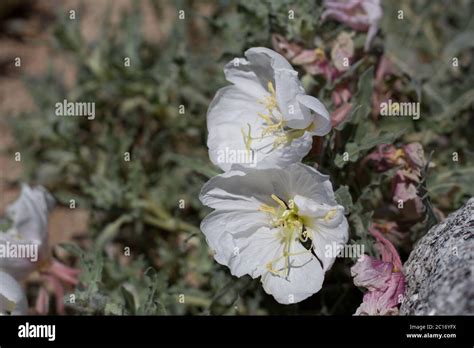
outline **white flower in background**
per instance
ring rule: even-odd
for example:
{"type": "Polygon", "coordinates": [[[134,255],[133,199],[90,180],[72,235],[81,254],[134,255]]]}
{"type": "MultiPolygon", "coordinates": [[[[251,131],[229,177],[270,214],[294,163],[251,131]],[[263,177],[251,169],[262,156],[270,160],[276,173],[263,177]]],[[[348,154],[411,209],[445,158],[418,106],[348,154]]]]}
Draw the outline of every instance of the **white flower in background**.
{"type": "Polygon", "coordinates": [[[232,164],[239,164],[246,167],[256,167],[260,168],[281,167],[301,161],[311,148],[313,135],[322,136],[327,134],[331,128],[329,114],[323,104],[316,98],[306,94],[298,78],[298,74],[282,55],[266,48],[259,47],[250,49],[245,52],[247,59],[237,58],[227,64],[224,70],[226,77],[233,85],[219,89],[209,108],[207,116],[209,154],[211,161],[225,171],[230,170],[232,164]]]}
{"type": "Polygon", "coordinates": [[[24,292],[21,286],[12,276],[7,273],[0,271],[0,315],[26,315],[28,309],[27,300],[24,292]]]}
{"type": "Polygon", "coordinates": [[[201,229],[204,233],[218,263],[228,266],[232,274],[238,277],[248,274],[254,278],[260,277],[265,291],[273,296],[279,303],[288,304],[299,302],[319,291],[324,279],[324,274],[332,265],[337,255],[327,255],[325,245],[344,245],[348,239],[348,224],[344,214],[344,208],[337,204],[329,178],[311,167],[301,164],[293,164],[284,169],[257,169],[235,166],[230,171],[210,179],[203,188],[200,195],[202,203],[214,209],[201,223],[201,229]]]}
{"type": "Polygon", "coordinates": [[[0,270],[7,272],[18,280],[25,278],[31,272],[41,267],[41,263],[49,260],[48,237],[48,214],[54,204],[54,198],[42,187],[31,188],[26,185],[22,185],[21,193],[18,199],[14,203],[7,207],[6,214],[7,218],[12,221],[11,227],[6,231],[0,231],[0,248],[3,252],[0,256],[0,270]]]}

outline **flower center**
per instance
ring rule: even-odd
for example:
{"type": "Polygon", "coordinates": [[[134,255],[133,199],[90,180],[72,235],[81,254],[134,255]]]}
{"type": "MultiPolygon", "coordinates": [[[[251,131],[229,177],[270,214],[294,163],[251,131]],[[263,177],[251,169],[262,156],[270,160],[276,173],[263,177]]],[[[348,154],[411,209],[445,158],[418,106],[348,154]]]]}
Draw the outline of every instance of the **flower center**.
{"type": "MultiPolygon", "coordinates": [[[[276,195],[272,194],[271,198],[277,203],[277,207],[271,205],[263,204],[259,207],[259,211],[265,212],[270,215],[270,222],[271,226],[278,229],[279,233],[278,237],[283,245],[283,254],[275,259],[266,264],[266,268],[271,274],[288,277],[290,268],[290,257],[310,253],[313,246],[313,234],[317,227],[314,224],[314,219],[307,217],[301,215],[295,201],[291,199],[286,203],[276,195]],[[292,242],[300,242],[307,250],[295,253],[290,253],[292,242]],[[284,258],[284,266],[280,269],[275,269],[275,264],[284,258]],[[310,226],[312,230],[306,229],[310,226]]],[[[328,222],[337,216],[337,209],[331,209],[323,216],[315,219],[328,222]]]]}
{"type": "Polygon", "coordinates": [[[260,137],[254,138],[251,135],[251,128],[250,124],[247,124],[248,128],[247,130],[242,129],[241,131],[247,151],[251,150],[252,141],[258,139],[262,139],[266,137],[274,137],[273,148],[274,149],[282,145],[288,144],[292,141],[304,135],[307,130],[314,130],[314,123],[304,129],[293,129],[287,126],[287,122],[285,121],[278,104],[276,97],[276,92],[272,82],[268,81],[267,87],[270,94],[257,102],[263,105],[267,109],[265,113],[258,112],[256,115],[264,121],[264,125],[260,137]]]}
{"type": "Polygon", "coordinates": [[[284,275],[288,276],[290,267],[290,256],[294,256],[310,252],[310,250],[305,250],[304,252],[294,253],[290,253],[292,242],[298,240],[303,243],[311,239],[311,235],[305,226],[305,218],[299,215],[297,206],[294,201],[295,200],[290,199],[287,204],[277,196],[272,194],[271,197],[278,205],[278,207],[262,204],[259,209],[259,210],[270,214],[272,226],[279,229],[279,237],[283,246],[283,255],[271,261],[266,265],[266,269],[273,274],[278,275],[284,275]],[[285,260],[284,267],[277,271],[273,265],[283,259],[285,260]]]}

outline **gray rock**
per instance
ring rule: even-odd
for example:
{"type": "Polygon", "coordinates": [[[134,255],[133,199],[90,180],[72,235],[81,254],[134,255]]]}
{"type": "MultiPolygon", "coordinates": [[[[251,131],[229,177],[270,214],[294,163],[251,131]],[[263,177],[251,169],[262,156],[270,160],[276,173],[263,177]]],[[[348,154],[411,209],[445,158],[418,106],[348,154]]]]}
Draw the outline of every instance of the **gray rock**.
{"type": "Polygon", "coordinates": [[[471,198],[464,207],[451,214],[441,223],[432,227],[426,235],[419,240],[404,266],[407,283],[405,297],[401,305],[400,315],[474,315],[474,198],[471,198]]]}

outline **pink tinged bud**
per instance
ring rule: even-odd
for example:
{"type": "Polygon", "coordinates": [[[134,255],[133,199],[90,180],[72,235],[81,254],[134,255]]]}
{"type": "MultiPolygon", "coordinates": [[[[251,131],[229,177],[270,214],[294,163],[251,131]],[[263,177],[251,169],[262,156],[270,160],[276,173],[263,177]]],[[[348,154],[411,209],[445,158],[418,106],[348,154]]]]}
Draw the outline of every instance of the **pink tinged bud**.
{"type": "Polygon", "coordinates": [[[396,183],[405,182],[403,183],[408,183],[412,182],[412,183],[416,184],[420,182],[421,175],[419,169],[414,169],[410,167],[407,168],[409,169],[401,169],[397,171],[395,176],[394,179],[396,183]]]}
{"type": "MultiPolygon", "coordinates": [[[[54,259],[53,259],[48,268],[42,271],[41,274],[43,280],[43,284],[48,284],[52,286],[54,294],[57,313],[61,315],[65,314],[64,298],[66,286],[76,286],[79,282],[79,278],[80,270],[72,268],[54,259]]],[[[44,309],[46,296],[41,290],[38,296],[36,308],[39,314],[47,314],[49,306],[49,294],[47,298],[48,302],[47,308],[44,309]],[[38,310],[46,310],[46,312],[42,312],[38,310]]],[[[43,285],[44,292],[46,290],[45,285],[43,285]]]]}
{"type": "Polygon", "coordinates": [[[414,218],[423,214],[425,210],[423,202],[419,196],[415,185],[408,181],[400,180],[395,183],[394,195],[393,196],[393,203],[398,204],[403,201],[405,210],[413,211],[417,214],[412,214],[414,218]],[[410,203],[410,206],[406,205],[410,203]]]}
{"type": "Polygon", "coordinates": [[[391,275],[387,288],[383,291],[377,290],[368,292],[364,295],[362,303],[356,311],[355,315],[398,315],[398,305],[402,302],[405,290],[405,278],[403,274],[399,272],[396,272],[391,275]]]}
{"type": "Polygon", "coordinates": [[[376,241],[376,245],[382,257],[382,261],[386,262],[390,262],[393,266],[393,272],[399,272],[402,268],[402,264],[398,253],[396,249],[391,242],[382,235],[379,230],[371,226],[368,231],[375,237],[376,241]]]}
{"type": "Polygon", "coordinates": [[[416,187],[411,183],[407,183],[403,181],[404,182],[399,182],[396,184],[393,199],[395,203],[400,201],[405,202],[409,201],[410,200],[415,199],[418,197],[416,187]]]}
{"type": "Polygon", "coordinates": [[[351,274],[354,278],[354,285],[364,287],[369,291],[363,296],[363,301],[354,315],[394,315],[398,314],[398,304],[400,304],[403,298],[405,290],[405,278],[402,272],[402,266],[400,258],[395,248],[391,242],[382,236],[378,230],[372,226],[369,231],[376,239],[376,245],[381,255],[382,260],[378,260],[369,256],[365,255],[351,268],[351,274]]]}
{"type": "Polygon", "coordinates": [[[383,55],[380,60],[377,69],[375,77],[375,80],[376,84],[381,82],[386,75],[390,75],[395,74],[395,68],[387,55],[383,55]]]}
{"type": "Polygon", "coordinates": [[[55,296],[56,304],[56,309],[59,315],[64,315],[65,313],[64,298],[65,293],[64,288],[60,281],[56,278],[52,277],[50,279],[51,283],[53,286],[55,296]]]}
{"type": "Polygon", "coordinates": [[[341,32],[336,39],[331,51],[331,59],[333,64],[337,70],[341,72],[350,69],[350,61],[354,54],[354,44],[352,40],[353,35],[345,32],[341,32]]]}
{"type": "Polygon", "coordinates": [[[65,283],[71,285],[77,285],[79,282],[79,278],[80,270],[72,268],[56,260],[53,260],[51,265],[49,269],[45,270],[44,274],[45,273],[51,275],[65,283]]]}
{"type": "Polygon", "coordinates": [[[339,107],[331,113],[331,125],[334,127],[338,126],[341,123],[346,119],[350,112],[352,108],[352,103],[345,103],[339,107]]]}
{"type": "Polygon", "coordinates": [[[49,310],[50,300],[50,296],[47,290],[44,286],[43,286],[39,288],[39,290],[35,306],[35,312],[41,315],[45,315],[48,314],[49,310]]]}
{"type": "Polygon", "coordinates": [[[393,267],[391,263],[380,261],[365,254],[351,269],[351,274],[354,278],[354,284],[359,287],[364,287],[371,291],[386,289],[390,280],[393,267]]]}
{"type": "Polygon", "coordinates": [[[286,40],[282,35],[278,34],[273,34],[272,37],[272,44],[275,50],[279,53],[283,55],[286,59],[291,61],[296,55],[300,54],[303,49],[301,46],[295,43],[292,43],[286,40]]]}
{"type": "Polygon", "coordinates": [[[333,103],[335,106],[339,106],[344,103],[347,103],[350,99],[352,95],[349,89],[344,87],[337,87],[333,93],[332,94],[332,99],[333,103]]]}
{"type": "Polygon", "coordinates": [[[422,169],[426,164],[426,160],[424,154],[423,148],[421,144],[417,142],[413,143],[411,143],[404,146],[402,146],[409,164],[414,168],[418,169],[422,169]]]}
{"type": "Polygon", "coordinates": [[[322,56],[320,52],[315,49],[305,49],[295,57],[292,59],[292,63],[296,65],[299,65],[310,64],[322,59],[322,56]]]}
{"type": "Polygon", "coordinates": [[[382,172],[387,170],[401,163],[402,159],[401,158],[402,152],[396,149],[394,145],[383,144],[378,146],[376,150],[367,156],[367,159],[373,162],[376,170],[382,172]]]}
{"type": "Polygon", "coordinates": [[[397,223],[393,222],[384,222],[382,223],[373,223],[372,225],[378,229],[381,233],[395,245],[400,245],[405,238],[406,238],[406,234],[403,233],[399,231],[399,228],[397,223]]]}

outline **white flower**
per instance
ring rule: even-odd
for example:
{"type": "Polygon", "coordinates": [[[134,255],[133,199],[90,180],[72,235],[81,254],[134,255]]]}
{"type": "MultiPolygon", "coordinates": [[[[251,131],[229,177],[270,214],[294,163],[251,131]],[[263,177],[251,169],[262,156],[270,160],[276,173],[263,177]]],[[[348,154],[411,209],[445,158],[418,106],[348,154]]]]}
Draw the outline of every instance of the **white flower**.
{"type": "Polygon", "coordinates": [[[22,288],[18,282],[11,276],[7,273],[0,271],[0,315],[26,315],[28,309],[27,300],[24,292],[22,288]]]}
{"type": "Polygon", "coordinates": [[[54,204],[54,200],[50,194],[42,187],[32,188],[26,185],[22,185],[21,193],[19,198],[14,203],[7,207],[6,214],[8,218],[13,222],[11,228],[4,232],[0,231],[0,248],[3,253],[0,256],[0,270],[7,272],[18,280],[25,278],[31,272],[40,267],[42,262],[48,259],[48,215],[50,210],[54,204]]]}
{"type": "Polygon", "coordinates": [[[203,204],[216,209],[202,221],[201,228],[214,252],[216,261],[229,267],[232,274],[239,277],[248,274],[254,278],[260,277],[266,292],[274,296],[277,301],[284,304],[296,303],[305,299],[320,290],[324,278],[324,274],[332,265],[336,256],[325,253],[325,245],[343,245],[348,240],[348,225],[344,213],[344,208],[336,203],[332,187],[328,177],[303,164],[294,164],[284,169],[256,169],[234,166],[230,171],[210,179],[202,189],[200,197],[203,204]]]}
{"type": "Polygon", "coordinates": [[[258,47],[249,49],[245,53],[246,58],[236,58],[227,64],[224,70],[227,80],[235,84],[219,90],[209,108],[207,116],[209,154],[211,161],[225,171],[230,170],[232,164],[240,164],[246,167],[256,167],[260,168],[281,167],[301,161],[311,148],[313,135],[324,136],[331,130],[329,114],[323,104],[316,98],[306,94],[298,78],[298,74],[281,55],[267,48],[258,47]]]}

